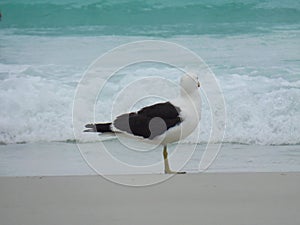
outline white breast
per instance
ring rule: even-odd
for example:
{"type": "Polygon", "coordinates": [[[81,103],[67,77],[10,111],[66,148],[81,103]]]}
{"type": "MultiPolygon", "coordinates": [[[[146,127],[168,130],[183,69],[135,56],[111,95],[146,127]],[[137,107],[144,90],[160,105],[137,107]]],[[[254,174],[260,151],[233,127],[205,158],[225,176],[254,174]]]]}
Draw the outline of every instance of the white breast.
{"type": "Polygon", "coordinates": [[[181,119],[182,117],[182,122],[181,124],[171,128],[163,135],[161,135],[165,137],[157,137],[157,139],[163,139],[162,144],[166,144],[179,141],[180,140],[185,138],[191,134],[196,128],[201,118],[201,100],[200,95],[198,92],[194,92],[194,93],[188,96],[181,96],[177,99],[171,101],[172,104],[180,108],[181,109],[180,114],[181,119]]]}

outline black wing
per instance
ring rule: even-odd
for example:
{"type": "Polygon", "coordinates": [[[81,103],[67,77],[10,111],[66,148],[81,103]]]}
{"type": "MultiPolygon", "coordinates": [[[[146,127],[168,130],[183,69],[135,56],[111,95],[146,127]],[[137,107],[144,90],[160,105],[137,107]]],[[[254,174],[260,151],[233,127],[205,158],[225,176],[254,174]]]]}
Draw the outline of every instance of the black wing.
{"type": "Polygon", "coordinates": [[[156,104],[143,108],[137,112],[130,113],[121,115],[115,119],[113,123],[116,128],[125,132],[146,138],[152,139],[157,136],[162,134],[168,129],[177,125],[183,120],[179,117],[180,109],[169,102],[164,103],[160,103],[156,104]]]}

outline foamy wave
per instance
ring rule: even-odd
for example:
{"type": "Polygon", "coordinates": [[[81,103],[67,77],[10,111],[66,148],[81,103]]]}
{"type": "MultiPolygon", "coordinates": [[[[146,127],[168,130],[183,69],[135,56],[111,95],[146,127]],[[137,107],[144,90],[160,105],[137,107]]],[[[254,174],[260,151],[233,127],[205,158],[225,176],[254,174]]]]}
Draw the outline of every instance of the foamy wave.
{"type": "Polygon", "coordinates": [[[5,143],[30,142],[43,141],[64,140],[69,139],[72,135],[71,111],[73,95],[73,88],[56,80],[51,80],[37,76],[29,76],[24,74],[27,68],[23,70],[15,71],[0,82],[0,100],[1,104],[0,119],[0,142],[5,143]]]}
{"type": "Polygon", "coordinates": [[[227,125],[225,141],[252,144],[298,144],[300,139],[300,129],[298,122],[300,119],[300,82],[290,82],[281,78],[273,79],[265,77],[256,77],[233,75],[221,80],[222,87],[225,95],[227,111],[227,125]]]}
{"type": "MultiPolygon", "coordinates": [[[[37,71],[35,67],[1,65],[0,70],[3,75],[8,69],[11,73],[3,76],[0,85],[0,99],[1,103],[0,120],[0,143],[36,142],[41,141],[65,141],[74,139],[72,124],[72,108],[74,93],[76,85],[70,85],[70,81],[74,82],[74,77],[59,79],[51,79],[51,75],[44,77],[28,75],[29,71],[37,71]]],[[[237,74],[218,77],[223,90],[226,103],[227,119],[226,135],[223,141],[228,142],[251,144],[275,145],[280,144],[298,144],[300,139],[300,128],[298,124],[300,119],[300,81],[291,82],[281,78],[274,79],[265,77],[243,76],[237,74]]],[[[211,126],[209,105],[204,98],[202,117],[199,133],[199,142],[207,142],[211,126]]],[[[145,77],[151,74],[176,74],[175,69],[139,69],[136,74],[144,73],[145,77]]],[[[107,94],[113,96],[124,84],[124,80],[115,79],[113,83],[108,83],[106,88],[107,94]]],[[[52,69],[56,71],[64,71],[63,68],[57,69],[57,66],[39,66],[38,69],[41,74],[52,69]]],[[[111,103],[108,97],[101,106],[110,110],[111,103]]],[[[103,118],[109,119],[109,113],[97,109],[103,118]]],[[[98,136],[86,137],[80,141],[97,140],[98,136]]],[[[121,76],[131,75],[131,79],[135,77],[134,71],[129,71],[121,76]]],[[[192,135],[185,142],[193,142],[196,137],[192,135]]]]}

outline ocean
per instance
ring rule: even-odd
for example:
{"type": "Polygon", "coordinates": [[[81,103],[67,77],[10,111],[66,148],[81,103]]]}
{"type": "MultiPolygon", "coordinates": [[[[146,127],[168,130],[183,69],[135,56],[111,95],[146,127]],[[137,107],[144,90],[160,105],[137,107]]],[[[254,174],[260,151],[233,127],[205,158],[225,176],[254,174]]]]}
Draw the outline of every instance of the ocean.
{"type": "MultiPolygon", "coordinates": [[[[175,43],[189,49],[201,57],[215,75],[223,93],[226,107],[226,127],[224,139],[214,141],[230,144],[270,146],[283,145],[291,146],[299,152],[300,136],[300,2],[296,0],[281,1],[277,0],[226,0],[200,1],[192,0],[182,1],[176,0],[160,1],[156,0],[144,1],[114,0],[110,1],[40,0],[0,0],[1,19],[0,24],[0,142],[3,146],[16,146],[16,144],[36,144],[88,142],[92,139],[76,140],[73,133],[72,109],[77,86],[85,72],[94,60],[114,48],[131,42],[147,40],[160,40],[175,43]]],[[[176,82],[179,75],[177,70],[168,66],[146,63],[121,69],[107,85],[100,107],[95,109],[98,120],[109,120],[112,99],[127,83],[138,79],[140,75],[147,77],[157,76],[168,77],[176,82]]],[[[206,144],[211,130],[209,106],[204,102],[199,137],[196,144],[206,144]]],[[[194,138],[188,138],[185,143],[194,143],[194,138]]],[[[157,93],[168,91],[157,89],[157,93]]],[[[98,140],[96,136],[92,141],[98,140]]]]}

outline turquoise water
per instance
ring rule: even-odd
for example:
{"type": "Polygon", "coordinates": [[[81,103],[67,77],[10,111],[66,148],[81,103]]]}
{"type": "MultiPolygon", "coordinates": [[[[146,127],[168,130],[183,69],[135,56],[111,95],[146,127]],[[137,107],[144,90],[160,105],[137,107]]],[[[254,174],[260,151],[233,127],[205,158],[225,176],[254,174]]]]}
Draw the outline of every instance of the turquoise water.
{"type": "MultiPolygon", "coordinates": [[[[153,39],[175,42],[190,49],[200,56],[214,72],[223,91],[226,103],[227,117],[226,133],[224,142],[233,143],[271,145],[299,145],[300,134],[300,2],[295,0],[281,1],[260,1],[256,0],[236,1],[221,0],[209,1],[84,1],[0,0],[0,9],[2,16],[0,24],[0,144],[9,144],[32,142],[48,142],[73,140],[72,107],[76,87],[85,70],[96,58],[115,47],[128,42],[153,39]]],[[[104,108],[109,108],[115,94],[123,88],[126,83],[138,78],[141,74],[145,76],[179,76],[178,71],[168,67],[160,67],[153,65],[142,65],[120,71],[119,77],[123,78],[107,85],[107,97],[103,102],[104,108]]],[[[210,120],[208,106],[203,104],[203,117],[200,128],[200,142],[206,142],[209,136],[210,120]]],[[[110,111],[98,108],[97,120],[110,120],[110,111]]]]}
{"type": "Polygon", "coordinates": [[[182,1],[176,0],[160,1],[156,0],[146,1],[96,1],[92,0],[84,1],[46,1],[36,0],[32,1],[6,0],[0,2],[0,9],[3,15],[2,21],[0,27],[5,28],[27,29],[25,30],[18,30],[14,32],[37,34],[37,33],[57,35],[75,34],[86,35],[121,35],[134,36],[139,35],[161,37],[177,35],[190,35],[213,34],[225,35],[236,34],[243,34],[267,32],[271,32],[275,29],[299,29],[300,21],[300,4],[298,0],[280,1],[261,1],[257,0],[237,1],[222,0],[207,1],[182,1]]]}

